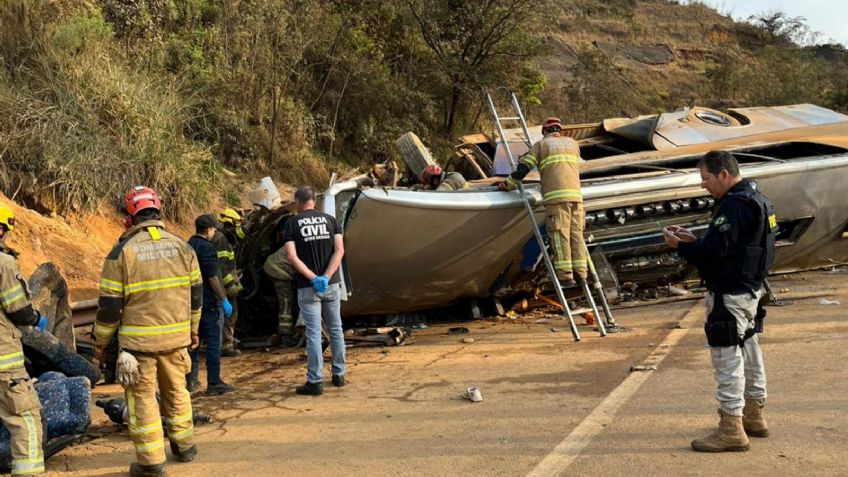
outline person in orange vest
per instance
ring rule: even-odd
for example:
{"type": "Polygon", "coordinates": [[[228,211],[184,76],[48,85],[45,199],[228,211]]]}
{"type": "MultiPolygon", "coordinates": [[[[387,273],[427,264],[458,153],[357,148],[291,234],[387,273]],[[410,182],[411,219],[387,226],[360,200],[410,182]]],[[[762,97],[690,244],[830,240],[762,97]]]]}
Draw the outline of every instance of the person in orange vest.
{"type": "Polygon", "coordinates": [[[5,245],[5,236],[15,228],[14,212],[6,205],[0,203],[0,418],[11,434],[11,475],[37,475],[45,472],[42,445],[41,405],[33,384],[24,366],[25,361],[18,326],[36,326],[42,332],[47,325],[47,319],[33,310],[27,285],[22,277],[17,264],[16,253],[5,245]]]}
{"type": "Polygon", "coordinates": [[[576,140],[561,135],[562,125],[559,119],[553,117],[545,120],[542,127],[543,139],[533,145],[527,153],[520,158],[517,169],[503,182],[499,183],[499,189],[509,191],[514,190],[532,169],[538,168],[546,214],[546,224],[552,252],[552,259],[557,276],[563,287],[572,287],[586,280],[588,265],[586,247],[583,236],[585,216],[583,205],[580,180],[580,149],[576,140]]]}
{"type": "Polygon", "coordinates": [[[128,191],[125,198],[127,212],[132,218],[133,227],[124,234],[105,259],[100,284],[99,307],[94,327],[95,357],[102,362],[106,347],[116,333],[121,350],[132,355],[138,363],[138,380],[125,388],[130,436],[135,447],[137,462],[130,466],[130,475],[136,477],[157,477],[165,475],[165,456],[162,421],[164,416],[172,453],[181,462],[192,461],[196,455],[190,393],[186,388],[186,375],[192,367],[188,349],[199,346],[198,331],[202,298],[201,274],[195,253],[183,240],[166,231],[160,217],[161,202],[156,192],[149,187],[137,186],[128,191]],[[157,396],[161,396],[161,412],[157,396]]]}

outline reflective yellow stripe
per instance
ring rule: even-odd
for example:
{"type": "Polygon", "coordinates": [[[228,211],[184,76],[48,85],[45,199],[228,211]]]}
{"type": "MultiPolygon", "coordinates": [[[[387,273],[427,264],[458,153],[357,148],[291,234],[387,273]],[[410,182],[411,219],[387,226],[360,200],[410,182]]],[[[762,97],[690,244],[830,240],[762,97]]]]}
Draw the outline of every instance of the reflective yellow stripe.
{"type": "Polygon", "coordinates": [[[3,307],[7,307],[16,302],[22,299],[26,299],[24,290],[20,284],[4,291],[0,295],[0,300],[2,303],[3,307]]]}
{"type": "Polygon", "coordinates": [[[223,285],[227,285],[233,282],[234,280],[234,278],[232,274],[231,273],[224,276],[222,281],[223,285]]]}
{"type": "Polygon", "coordinates": [[[200,281],[201,279],[201,272],[198,270],[193,270],[190,275],[190,279],[191,283],[195,283],[200,281]]]}
{"type": "Polygon", "coordinates": [[[159,441],[141,444],[136,444],[135,446],[136,452],[141,453],[151,453],[164,447],[163,439],[160,439],[159,441]]]}
{"type": "Polygon", "coordinates": [[[149,291],[190,285],[191,276],[180,276],[168,278],[146,281],[130,283],[126,285],[126,295],[137,293],[143,291],[149,291]]]}
{"type": "MultiPolygon", "coordinates": [[[[561,242],[561,238],[559,233],[553,233],[554,243],[554,250],[556,258],[562,258],[564,255],[561,242]]],[[[558,263],[564,263],[564,260],[559,260],[558,263]]],[[[555,268],[557,267],[555,264],[555,268]]]]}
{"type": "Polygon", "coordinates": [[[34,418],[30,410],[28,410],[21,413],[21,415],[24,419],[27,431],[28,445],[27,460],[37,460],[41,461],[41,443],[38,438],[37,430],[34,418]]]}
{"type": "Polygon", "coordinates": [[[508,176],[506,180],[507,188],[511,190],[517,188],[521,181],[516,179],[511,176],[508,176]]]}
{"type": "Polygon", "coordinates": [[[241,239],[244,239],[246,236],[246,234],[242,227],[238,227],[237,229],[236,227],[236,236],[241,239]]]}
{"type": "Polygon", "coordinates": [[[235,260],[235,254],[233,251],[229,251],[223,250],[225,251],[218,251],[217,254],[218,258],[226,258],[230,260],[235,260]]]}
{"type": "Polygon", "coordinates": [[[143,435],[153,433],[161,430],[162,428],[161,421],[158,421],[144,426],[136,427],[132,425],[129,426],[130,433],[136,435],[143,435]]]}
{"type": "Polygon", "coordinates": [[[525,156],[521,157],[519,162],[524,163],[530,167],[531,169],[537,166],[537,161],[536,157],[530,154],[526,154],[525,156]]]}
{"type": "Polygon", "coordinates": [[[186,422],[191,421],[193,416],[191,410],[189,412],[169,418],[166,418],[166,423],[170,425],[174,425],[179,424],[186,422]]]}
{"type": "Polygon", "coordinates": [[[151,326],[122,326],[119,331],[119,334],[126,336],[148,336],[169,334],[189,331],[191,326],[191,321],[184,321],[175,324],[151,326]]]}
{"type": "Polygon", "coordinates": [[[112,336],[116,331],[120,323],[110,324],[105,324],[96,321],[94,327],[94,333],[95,337],[102,338],[108,338],[112,336]]]}
{"type": "Polygon", "coordinates": [[[44,473],[45,471],[43,460],[40,456],[39,458],[25,459],[12,459],[11,472],[12,475],[35,474],[44,473]]]}
{"type": "Polygon", "coordinates": [[[189,428],[179,432],[173,433],[169,433],[169,439],[173,441],[179,441],[184,440],[192,436],[193,436],[193,427],[189,428]]]}
{"type": "Polygon", "coordinates": [[[159,230],[155,227],[147,227],[147,230],[152,239],[155,241],[161,240],[161,236],[159,230]]]}
{"type": "Polygon", "coordinates": [[[12,369],[19,368],[24,366],[25,359],[22,351],[16,352],[4,355],[0,355],[0,371],[4,371],[12,369]]]}
{"type": "Polygon", "coordinates": [[[776,216],[774,215],[769,215],[768,217],[769,227],[773,229],[777,227],[777,223],[776,216]]]}
{"type": "Polygon", "coordinates": [[[581,191],[578,189],[558,189],[560,190],[551,191],[544,194],[543,199],[544,201],[548,201],[560,199],[577,199],[582,198],[581,191]]]}
{"type": "Polygon", "coordinates": [[[550,156],[542,160],[539,169],[543,170],[549,166],[554,164],[561,163],[570,163],[579,164],[580,160],[577,156],[573,155],[563,154],[559,154],[550,156]]]}
{"type": "Polygon", "coordinates": [[[122,283],[115,281],[103,278],[101,278],[100,283],[100,287],[101,291],[111,291],[123,294],[124,288],[122,283]]]}
{"type": "Polygon", "coordinates": [[[137,420],[135,406],[135,397],[132,392],[126,392],[127,401],[128,417],[128,426],[131,428],[137,426],[137,420]]]}

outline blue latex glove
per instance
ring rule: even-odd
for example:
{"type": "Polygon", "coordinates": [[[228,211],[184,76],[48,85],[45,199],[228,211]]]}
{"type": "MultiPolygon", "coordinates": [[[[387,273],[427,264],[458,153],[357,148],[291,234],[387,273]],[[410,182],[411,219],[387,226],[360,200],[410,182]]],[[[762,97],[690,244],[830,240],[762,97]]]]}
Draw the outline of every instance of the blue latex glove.
{"type": "Polygon", "coordinates": [[[324,293],[327,291],[329,284],[329,278],[324,275],[316,276],[312,281],[313,288],[316,292],[320,293],[324,293]]]}
{"type": "Polygon", "coordinates": [[[45,331],[48,324],[48,320],[45,316],[41,315],[38,322],[36,326],[38,330],[42,332],[45,331]]]}
{"type": "Polygon", "coordinates": [[[224,298],[224,299],[222,304],[225,317],[229,317],[232,315],[233,311],[233,307],[228,298],[224,298]]]}

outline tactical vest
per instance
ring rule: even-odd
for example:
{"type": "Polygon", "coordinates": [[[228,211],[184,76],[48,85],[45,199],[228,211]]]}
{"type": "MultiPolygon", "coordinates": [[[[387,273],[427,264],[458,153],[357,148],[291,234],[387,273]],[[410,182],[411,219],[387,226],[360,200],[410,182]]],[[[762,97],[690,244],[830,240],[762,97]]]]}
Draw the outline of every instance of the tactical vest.
{"type": "Polygon", "coordinates": [[[725,197],[739,199],[748,203],[755,204],[759,211],[758,222],[754,228],[751,236],[746,244],[740,244],[720,267],[720,277],[737,277],[746,287],[748,291],[754,292],[760,288],[774,262],[775,244],[775,239],[777,228],[777,222],[772,202],[762,194],[756,182],[746,180],[741,187],[736,187],[727,193],[725,197]]]}

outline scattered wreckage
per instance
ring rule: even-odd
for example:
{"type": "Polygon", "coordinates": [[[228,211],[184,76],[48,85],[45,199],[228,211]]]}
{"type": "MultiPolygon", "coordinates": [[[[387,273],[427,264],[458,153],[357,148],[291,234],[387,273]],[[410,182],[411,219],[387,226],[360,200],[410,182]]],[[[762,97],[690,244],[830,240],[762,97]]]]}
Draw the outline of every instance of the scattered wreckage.
{"type": "MultiPolygon", "coordinates": [[[[848,116],[813,105],[803,105],[733,109],[726,113],[699,107],[668,113],[565,127],[562,133],[578,139],[585,162],[581,166],[588,246],[606,288],[615,295],[620,283],[669,283],[693,276],[693,270],[665,246],[660,229],[669,224],[684,225],[701,234],[707,228],[715,202],[701,186],[696,163],[709,150],[730,150],[739,162],[744,177],[755,178],[775,204],[779,226],[775,272],[797,271],[848,259],[848,198],[841,189],[848,172],[848,116]]],[[[413,312],[438,307],[461,300],[491,297],[514,289],[523,248],[532,235],[518,192],[501,192],[493,185],[510,170],[500,138],[490,135],[465,136],[454,157],[448,160],[445,169],[461,171],[473,186],[461,191],[439,192],[397,187],[397,165],[388,164],[379,169],[382,185],[367,177],[331,184],[320,207],[337,218],[345,230],[346,256],[342,266],[346,299],[342,309],[345,317],[413,312]]],[[[258,240],[265,249],[243,269],[249,269],[282,244],[267,230],[279,229],[292,212],[284,209],[265,212],[272,227],[263,228],[266,237],[258,240]]],[[[255,289],[245,297],[254,310],[273,305],[273,291],[255,289]]],[[[544,216],[537,176],[530,175],[526,189],[539,220],[544,216]]],[[[513,151],[528,149],[519,130],[506,132],[513,151]]],[[[421,157],[428,155],[420,150],[410,164],[421,168],[421,157]]],[[[254,278],[262,286],[259,273],[254,278]]]]}
{"type": "MultiPolygon", "coordinates": [[[[35,387],[41,404],[44,456],[48,458],[84,436],[90,424],[90,406],[91,387],[100,377],[100,371],[81,355],[77,354],[67,285],[56,266],[50,263],[40,265],[30,278],[29,283],[33,306],[49,319],[45,333],[30,328],[22,330],[22,340],[26,368],[29,375],[37,380],[35,387]]],[[[0,424],[0,470],[7,471],[11,465],[10,434],[4,425],[0,424]]]]}

